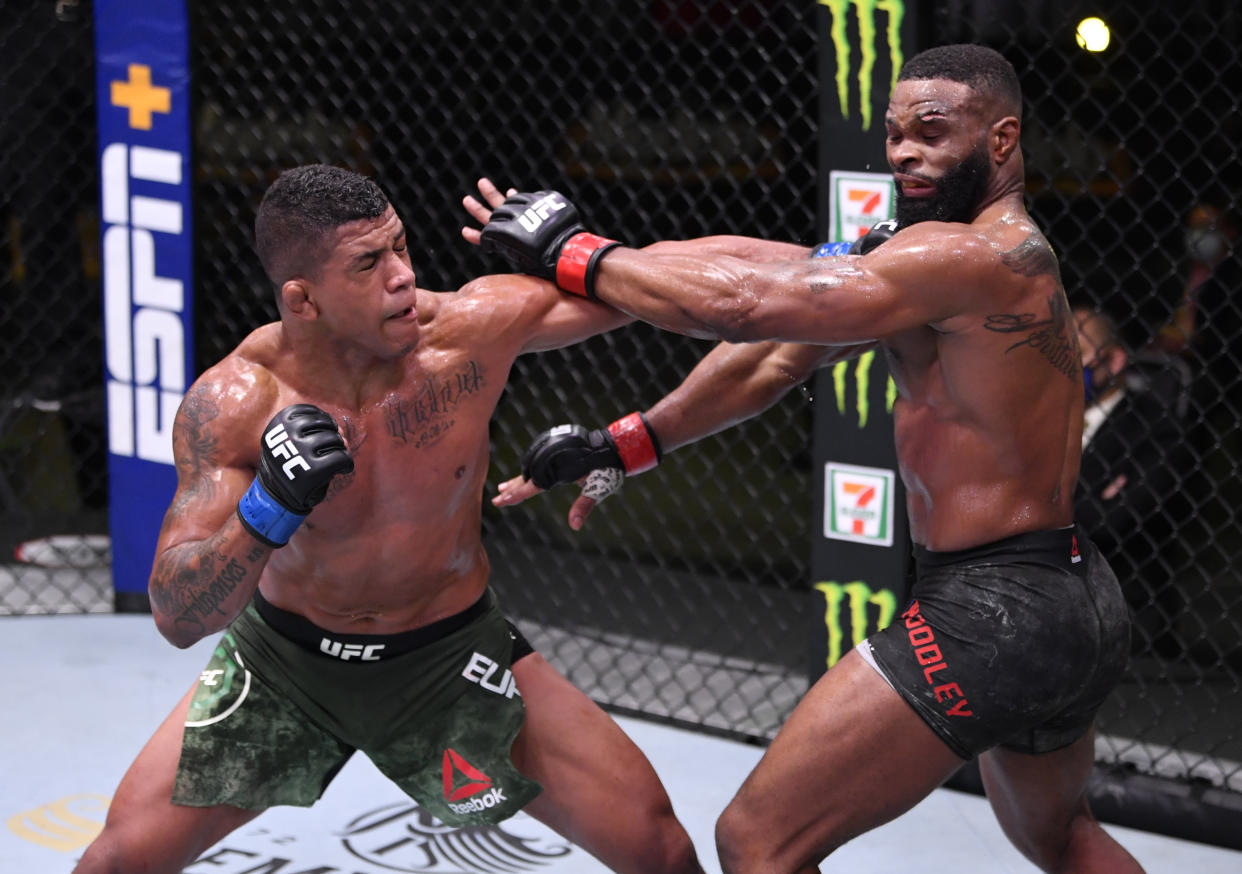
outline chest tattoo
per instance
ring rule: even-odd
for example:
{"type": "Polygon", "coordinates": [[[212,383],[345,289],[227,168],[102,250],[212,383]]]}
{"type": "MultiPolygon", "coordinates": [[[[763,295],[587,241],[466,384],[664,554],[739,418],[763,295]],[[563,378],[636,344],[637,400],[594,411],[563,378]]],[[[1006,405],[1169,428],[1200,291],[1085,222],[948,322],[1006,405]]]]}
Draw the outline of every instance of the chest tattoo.
{"type": "Polygon", "coordinates": [[[390,435],[402,443],[420,448],[435,443],[452,429],[455,423],[455,413],[465,401],[481,392],[486,385],[486,377],[476,361],[470,360],[454,372],[429,374],[405,397],[392,399],[384,404],[386,422],[390,435]]]}
{"type": "Polygon", "coordinates": [[[1037,349],[1052,366],[1071,380],[1077,380],[1080,359],[1071,314],[1063,294],[1058,291],[1051,294],[1048,299],[1050,318],[1040,320],[1034,313],[996,314],[987,316],[984,327],[992,332],[1025,335],[1004,350],[1006,354],[1020,347],[1027,347],[1037,349]]]}

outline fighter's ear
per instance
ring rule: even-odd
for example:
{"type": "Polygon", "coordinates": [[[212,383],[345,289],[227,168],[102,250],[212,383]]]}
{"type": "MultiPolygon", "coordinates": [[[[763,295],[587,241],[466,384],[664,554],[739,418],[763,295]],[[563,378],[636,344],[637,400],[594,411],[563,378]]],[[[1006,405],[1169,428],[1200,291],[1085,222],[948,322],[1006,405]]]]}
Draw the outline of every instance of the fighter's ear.
{"type": "Polygon", "coordinates": [[[1006,116],[993,124],[989,132],[989,150],[995,163],[999,165],[1005,163],[1014,152],[1018,150],[1020,131],[1020,121],[1014,116],[1006,116]]]}
{"type": "Polygon", "coordinates": [[[318,317],[318,307],[313,298],[307,282],[300,278],[294,278],[286,281],[281,287],[280,292],[281,299],[287,311],[296,317],[310,321],[318,317]]]}

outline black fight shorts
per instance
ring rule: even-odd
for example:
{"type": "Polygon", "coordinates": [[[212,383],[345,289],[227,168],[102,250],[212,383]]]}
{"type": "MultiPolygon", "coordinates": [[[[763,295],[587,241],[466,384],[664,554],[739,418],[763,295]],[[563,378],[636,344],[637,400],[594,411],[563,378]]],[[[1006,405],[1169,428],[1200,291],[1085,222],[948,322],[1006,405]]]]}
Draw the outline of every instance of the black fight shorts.
{"type": "Polygon", "coordinates": [[[1044,753],[1069,745],[1087,732],[1099,707],[1120,679],[1128,662],[1130,618],[1118,581],[1103,557],[1083,533],[1074,528],[1028,533],[963,551],[935,552],[915,547],[916,579],[908,607],[895,622],[868,639],[874,664],[892,686],[955,753],[966,760],[997,745],[1026,753],[1044,753]]]}

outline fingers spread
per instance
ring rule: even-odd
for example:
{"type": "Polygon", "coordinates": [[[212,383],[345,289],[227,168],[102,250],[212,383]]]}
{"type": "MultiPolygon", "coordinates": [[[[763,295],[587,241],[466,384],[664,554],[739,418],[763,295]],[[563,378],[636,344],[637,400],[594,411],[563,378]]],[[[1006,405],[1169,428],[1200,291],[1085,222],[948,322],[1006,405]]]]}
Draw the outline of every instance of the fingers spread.
{"type": "Polygon", "coordinates": [[[520,475],[507,481],[500,483],[498,487],[498,493],[491,502],[496,506],[509,506],[518,504],[542,491],[532,482],[525,479],[520,475]]]}
{"type": "Polygon", "coordinates": [[[488,204],[493,208],[502,204],[506,198],[486,176],[478,180],[478,188],[480,193],[488,204]]]}

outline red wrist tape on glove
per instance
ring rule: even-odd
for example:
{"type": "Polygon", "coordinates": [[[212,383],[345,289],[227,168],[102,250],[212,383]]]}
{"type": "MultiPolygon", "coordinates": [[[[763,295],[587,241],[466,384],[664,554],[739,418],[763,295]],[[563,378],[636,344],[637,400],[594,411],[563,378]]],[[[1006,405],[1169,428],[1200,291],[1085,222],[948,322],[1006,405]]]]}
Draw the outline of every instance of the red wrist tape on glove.
{"type": "Polygon", "coordinates": [[[610,249],[621,244],[617,241],[587,232],[580,232],[569,239],[562,248],[556,264],[556,282],[563,290],[593,299],[597,298],[594,292],[594,275],[599,259],[610,249]]]}
{"type": "Polygon", "coordinates": [[[627,475],[637,474],[654,468],[660,462],[661,452],[656,436],[640,412],[634,412],[610,424],[607,429],[616,444],[627,475]]]}

